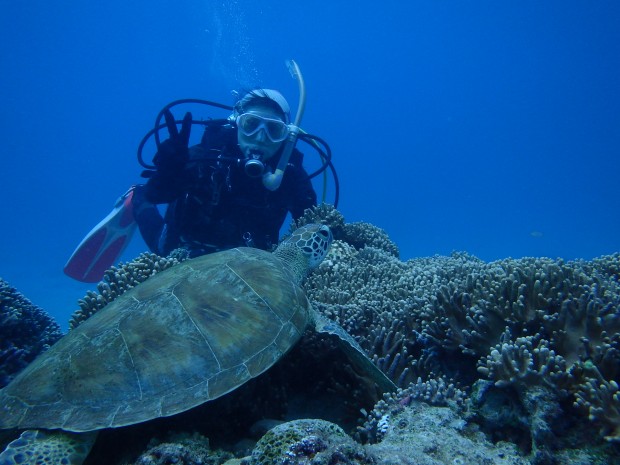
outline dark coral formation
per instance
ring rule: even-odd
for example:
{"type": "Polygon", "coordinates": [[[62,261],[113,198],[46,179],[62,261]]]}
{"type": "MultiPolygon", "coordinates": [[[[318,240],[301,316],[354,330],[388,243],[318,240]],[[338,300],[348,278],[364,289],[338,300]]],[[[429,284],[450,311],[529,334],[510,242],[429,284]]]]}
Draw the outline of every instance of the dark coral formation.
{"type": "MultiPolygon", "coordinates": [[[[521,439],[524,451],[539,451],[561,435],[577,442],[577,430],[585,430],[589,419],[603,438],[620,442],[620,396],[616,380],[620,379],[620,253],[588,261],[566,261],[543,258],[508,259],[487,263],[465,253],[401,261],[386,243],[384,233],[377,228],[374,241],[369,230],[353,239],[343,233],[349,229],[346,222],[331,254],[305,284],[309,298],[322,313],[338,322],[357,339],[385,372],[402,388],[411,389],[421,381],[450,384],[467,393],[493,391],[481,388],[481,383],[488,382],[508,398],[512,397],[523,414],[524,428],[529,436],[521,439]]],[[[311,221],[320,221],[320,214],[328,214],[328,223],[338,216],[328,206],[309,215],[311,221]]],[[[482,416],[484,399],[479,397],[477,403],[471,403],[472,410],[482,416]]],[[[583,441],[591,440],[590,435],[583,435],[583,441]]]]}
{"type": "Polygon", "coordinates": [[[136,461],[134,465],[166,465],[170,464],[185,465],[219,465],[232,458],[232,454],[220,451],[211,451],[208,438],[204,437],[196,433],[191,435],[183,434],[170,434],[164,441],[152,440],[147,449],[136,461]]]}
{"type": "Polygon", "coordinates": [[[73,329],[98,311],[130,289],[144,281],[156,273],[171,267],[187,258],[187,256],[177,255],[174,250],[169,257],[164,258],[152,253],[143,253],[129,263],[121,263],[118,267],[113,266],[105,272],[103,280],[97,284],[98,292],[88,291],[85,297],[77,302],[80,308],[74,312],[69,322],[69,328],[73,329]]]}
{"type": "Polygon", "coordinates": [[[364,449],[344,432],[338,425],[322,420],[305,420],[296,420],[276,426],[267,432],[257,443],[250,458],[242,461],[242,465],[360,465],[372,463],[364,449]]]}
{"type": "Polygon", "coordinates": [[[60,326],[44,311],[32,303],[0,277],[0,388],[8,384],[16,374],[28,365],[38,355],[46,350],[62,336],[60,326]]]}

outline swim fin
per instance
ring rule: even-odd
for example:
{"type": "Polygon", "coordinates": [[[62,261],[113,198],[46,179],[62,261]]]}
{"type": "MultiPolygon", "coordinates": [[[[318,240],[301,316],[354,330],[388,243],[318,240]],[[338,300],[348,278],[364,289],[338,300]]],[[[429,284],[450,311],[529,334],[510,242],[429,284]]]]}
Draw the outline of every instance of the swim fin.
{"type": "Polygon", "coordinates": [[[91,230],[77,247],[64,267],[65,274],[79,281],[86,282],[98,282],[103,278],[104,272],[112,266],[130,242],[137,225],[133,212],[132,198],[134,193],[134,188],[132,187],[118,199],[113,210],[98,224],[91,230]]]}

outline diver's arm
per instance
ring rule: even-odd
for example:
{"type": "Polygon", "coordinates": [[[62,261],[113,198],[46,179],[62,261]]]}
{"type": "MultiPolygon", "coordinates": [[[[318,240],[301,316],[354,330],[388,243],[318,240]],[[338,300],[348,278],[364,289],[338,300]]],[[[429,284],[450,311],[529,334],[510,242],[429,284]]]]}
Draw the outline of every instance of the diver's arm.
{"type": "Polygon", "coordinates": [[[186,168],[189,160],[189,150],[188,146],[191,129],[192,116],[189,112],[183,117],[181,132],[177,129],[175,120],[170,111],[166,111],[164,115],[170,137],[159,145],[153,160],[156,169],[143,172],[142,176],[148,178],[144,191],[145,199],[153,204],[170,203],[182,195],[188,181],[186,168]]]}
{"type": "Polygon", "coordinates": [[[163,172],[159,170],[155,171],[144,186],[144,196],[147,201],[154,204],[170,203],[182,196],[186,188],[188,180],[187,173],[182,169],[174,172],[163,172]]]}

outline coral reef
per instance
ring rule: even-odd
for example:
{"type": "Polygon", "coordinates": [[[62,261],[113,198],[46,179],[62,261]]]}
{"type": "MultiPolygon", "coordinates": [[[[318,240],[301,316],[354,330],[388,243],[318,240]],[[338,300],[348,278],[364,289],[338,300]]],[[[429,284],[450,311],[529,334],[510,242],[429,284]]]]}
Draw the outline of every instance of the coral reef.
{"type": "Polygon", "coordinates": [[[74,312],[69,321],[69,328],[73,329],[101,309],[127,291],[156,273],[171,267],[188,258],[173,251],[168,257],[164,258],[152,253],[143,253],[129,263],[121,263],[118,267],[113,266],[105,272],[103,280],[97,284],[98,293],[93,291],[88,291],[85,297],[78,301],[79,309],[74,312]]]}
{"type": "MultiPolygon", "coordinates": [[[[306,282],[306,291],[313,304],[326,316],[337,321],[354,336],[382,370],[403,389],[419,389],[419,382],[444,383],[466,393],[472,419],[486,425],[485,395],[492,401],[501,395],[516,413],[504,418],[520,417],[522,436],[513,439],[525,453],[542,455],[555,448],[607,440],[613,442],[620,441],[620,397],[617,381],[620,377],[620,253],[589,261],[542,258],[508,259],[487,263],[465,253],[414,259],[402,263],[385,243],[383,232],[359,234],[355,240],[345,233],[349,225],[338,219],[342,232],[334,252],[306,282]],[[555,447],[550,444],[563,437],[555,447]]],[[[313,221],[320,221],[323,213],[331,221],[338,216],[329,207],[323,206],[307,216],[313,221]]],[[[493,422],[495,429],[509,429],[495,418],[493,422]]]]}
{"type": "Polygon", "coordinates": [[[8,384],[16,374],[28,365],[35,357],[55,343],[62,335],[60,327],[46,312],[32,303],[0,277],[0,297],[1,301],[0,312],[0,388],[8,384]]]}

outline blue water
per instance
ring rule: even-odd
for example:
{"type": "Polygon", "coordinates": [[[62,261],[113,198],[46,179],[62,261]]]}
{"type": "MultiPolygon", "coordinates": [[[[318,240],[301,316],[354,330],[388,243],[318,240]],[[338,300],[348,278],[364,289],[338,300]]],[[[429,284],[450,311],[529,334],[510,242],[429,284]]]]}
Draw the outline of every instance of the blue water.
{"type": "MultiPolygon", "coordinates": [[[[110,211],[116,198],[141,177],[134,151],[162,106],[177,98],[196,97],[232,104],[231,90],[259,86],[281,89],[296,108],[298,86],[285,69],[285,60],[292,58],[300,65],[307,84],[308,99],[302,127],[330,142],[341,183],[340,209],[348,221],[367,221],[384,228],[400,247],[402,258],[466,251],[486,260],[527,256],[588,258],[620,251],[620,3],[560,1],[530,2],[393,1],[381,2],[287,1],[109,1],[105,2],[22,0],[2,3],[0,18],[1,217],[0,275],[65,325],[78,300],[89,287],[63,276],[62,266],[85,233],[110,211]]],[[[124,258],[129,259],[146,248],[137,234],[124,258]]],[[[307,149],[307,167],[317,166],[316,157],[307,149]]],[[[215,110],[203,116],[228,116],[215,110]]],[[[333,200],[332,183],[326,200],[333,200]]]]}

